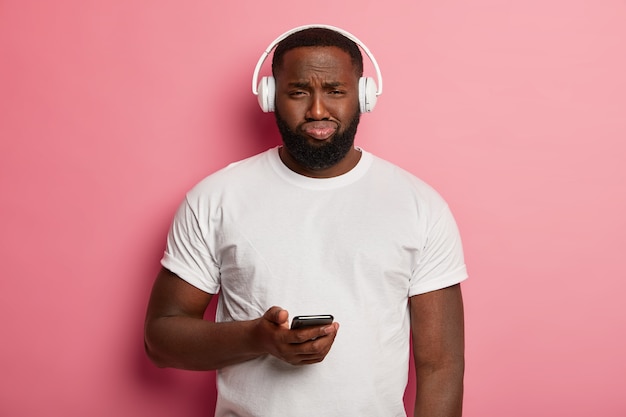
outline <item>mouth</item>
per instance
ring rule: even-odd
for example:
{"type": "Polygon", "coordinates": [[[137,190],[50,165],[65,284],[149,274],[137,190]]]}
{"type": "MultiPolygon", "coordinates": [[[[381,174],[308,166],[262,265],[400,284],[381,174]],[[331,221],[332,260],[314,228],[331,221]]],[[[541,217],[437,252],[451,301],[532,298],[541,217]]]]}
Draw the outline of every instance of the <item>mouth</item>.
{"type": "Polygon", "coordinates": [[[327,139],[334,135],[338,128],[337,124],[335,122],[327,121],[315,121],[304,123],[300,128],[303,133],[312,138],[316,140],[322,141],[327,139]]]}

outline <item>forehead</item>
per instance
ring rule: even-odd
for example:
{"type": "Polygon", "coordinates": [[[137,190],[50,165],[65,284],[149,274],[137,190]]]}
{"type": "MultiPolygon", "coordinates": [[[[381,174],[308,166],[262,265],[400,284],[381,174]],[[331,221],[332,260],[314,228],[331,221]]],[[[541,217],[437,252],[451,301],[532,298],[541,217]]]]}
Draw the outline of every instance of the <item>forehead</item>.
{"type": "Polygon", "coordinates": [[[322,47],[315,46],[311,47],[301,47],[295,48],[286,52],[283,57],[280,69],[276,75],[276,78],[307,78],[313,75],[323,75],[326,77],[332,76],[342,78],[356,77],[356,69],[352,62],[350,55],[338,47],[330,46],[324,46],[322,47]]]}

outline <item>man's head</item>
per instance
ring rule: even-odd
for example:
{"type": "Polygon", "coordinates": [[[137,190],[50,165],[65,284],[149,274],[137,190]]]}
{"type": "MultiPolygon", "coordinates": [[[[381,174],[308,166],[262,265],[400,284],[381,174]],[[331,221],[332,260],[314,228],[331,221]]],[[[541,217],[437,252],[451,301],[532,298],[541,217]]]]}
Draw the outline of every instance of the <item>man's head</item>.
{"type": "Polygon", "coordinates": [[[318,27],[312,27],[294,33],[281,41],[275,48],[272,63],[272,73],[275,78],[283,63],[283,58],[285,53],[293,49],[301,47],[337,47],[350,55],[357,77],[363,76],[363,58],[360,50],[357,44],[339,32],[330,29],[318,27]]]}
{"type": "Polygon", "coordinates": [[[314,173],[332,169],[346,159],[349,154],[354,152],[354,140],[360,116],[359,103],[359,80],[363,71],[362,55],[358,47],[354,42],[337,32],[323,28],[310,28],[295,33],[280,42],[275,49],[272,68],[276,83],[275,112],[278,127],[290,160],[297,165],[295,170],[314,173]]]}

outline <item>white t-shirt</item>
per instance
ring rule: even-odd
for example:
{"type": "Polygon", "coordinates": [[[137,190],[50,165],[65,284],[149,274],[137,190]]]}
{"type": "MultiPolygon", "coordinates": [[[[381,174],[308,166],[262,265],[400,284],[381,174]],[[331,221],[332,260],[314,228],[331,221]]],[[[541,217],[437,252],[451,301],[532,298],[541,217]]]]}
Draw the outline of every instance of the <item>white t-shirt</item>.
{"type": "Polygon", "coordinates": [[[207,177],[191,190],[177,212],[169,234],[162,265],[199,289],[219,296],[216,321],[255,320],[273,305],[289,310],[290,316],[308,314],[332,314],[340,326],[335,342],[324,361],[315,365],[291,366],[269,355],[222,369],[218,373],[217,417],[286,416],[292,417],[405,416],[403,397],[408,375],[410,321],[407,297],[457,284],[467,277],[461,242],[455,222],[445,201],[430,187],[409,173],[365,151],[356,167],[344,175],[325,180],[298,175],[284,166],[275,148],[229,166],[207,177]]]}

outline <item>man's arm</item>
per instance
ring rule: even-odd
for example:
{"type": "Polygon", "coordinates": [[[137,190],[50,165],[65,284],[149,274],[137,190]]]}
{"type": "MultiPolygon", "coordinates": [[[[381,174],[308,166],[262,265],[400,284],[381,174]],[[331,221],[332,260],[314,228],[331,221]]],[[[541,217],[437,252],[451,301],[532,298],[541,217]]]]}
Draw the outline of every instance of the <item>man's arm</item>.
{"type": "Polygon", "coordinates": [[[288,312],[278,307],[269,308],[262,317],[248,321],[217,323],[202,319],[212,296],[196,288],[163,267],[157,277],[153,287],[147,311],[144,333],[146,351],[149,358],[158,366],[195,370],[211,370],[246,361],[267,354],[271,354],[286,362],[296,365],[320,362],[325,357],[333,343],[338,327],[336,323],[329,326],[295,330],[288,330],[288,312]]]}
{"type": "Polygon", "coordinates": [[[464,321],[463,304],[460,285],[458,284],[450,287],[419,295],[410,298],[411,325],[413,341],[413,351],[417,382],[414,417],[458,417],[462,416],[464,361],[464,321]]]}

